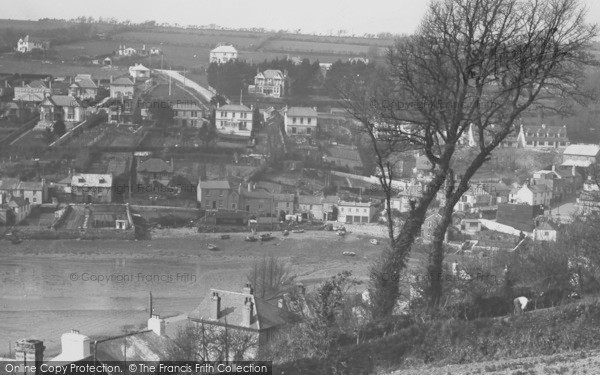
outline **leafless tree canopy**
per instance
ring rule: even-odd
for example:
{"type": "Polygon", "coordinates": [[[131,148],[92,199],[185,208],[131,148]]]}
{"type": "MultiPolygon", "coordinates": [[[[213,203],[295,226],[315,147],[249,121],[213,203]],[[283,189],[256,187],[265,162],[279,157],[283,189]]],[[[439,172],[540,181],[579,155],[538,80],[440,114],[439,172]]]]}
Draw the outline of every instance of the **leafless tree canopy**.
{"type": "Polygon", "coordinates": [[[350,103],[350,111],[361,123],[372,143],[383,189],[389,194],[393,177],[389,155],[410,146],[422,150],[432,164],[433,177],[422,197],[397,236],[389,226],[393,249],[385,254],[372,273],[375,288],[386,292],[374,298],[375,304],[381,303],[382,314],[389,313],[393,305],[385,301],[397,298],[397,288],[390,285],[397,277],[398,268],[403,268],[406,256],[420,229],[427,210],[439,190],[443,189],[446,199],[444,216],[435,234],[434,249],[431,256],[432,274],[438,274],[443,258],[442,242],[455,204],[469,187],[469,180],[506,136],[515,130],[520,115],[533,105],[546,106],[549,98],[581,95],[582,73],[588,58],[584,50],[597,32],[597,26],[585,23],[585,11],[577,0],[433,0],[416,35],[399,40],[389,51],[387,68],[381,80],[367,87],[366,82],[358,79],[344,89],[346,102],[350,103]],[[478,152],[469,160],[461,160],[467,169],[455,174],[455,153],[472,125],[478,152]]]}

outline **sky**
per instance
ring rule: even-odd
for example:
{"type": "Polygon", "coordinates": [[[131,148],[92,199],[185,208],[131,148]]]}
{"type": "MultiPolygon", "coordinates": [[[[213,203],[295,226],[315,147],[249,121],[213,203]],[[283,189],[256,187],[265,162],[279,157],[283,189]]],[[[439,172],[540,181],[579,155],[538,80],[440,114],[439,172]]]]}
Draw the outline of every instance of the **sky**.
{"type": "MultiPolygon", "coordinates": [[[[0,18],[36,20],[40,18],[75,18],[81,16],[103,17],[138,22],[149,20],[187,25],[203,25],[216,24],[221,26],[237,28],[261,27],[278,30],[283,29],[294,30],[301,29],[303,33],[335,33],[342,29],[351,34],[361,35],[368,33],[390,32],[396,34],[409,34],[414,32],[425,11],[428,0],[299,0],[295,1],[283,0],[133,0],[59,0],[55,1],[39,0],[0,0],[2,8],[0,18]]],[[[590,22],[600,23],[600,0],[587,0],[590,22]]]]}

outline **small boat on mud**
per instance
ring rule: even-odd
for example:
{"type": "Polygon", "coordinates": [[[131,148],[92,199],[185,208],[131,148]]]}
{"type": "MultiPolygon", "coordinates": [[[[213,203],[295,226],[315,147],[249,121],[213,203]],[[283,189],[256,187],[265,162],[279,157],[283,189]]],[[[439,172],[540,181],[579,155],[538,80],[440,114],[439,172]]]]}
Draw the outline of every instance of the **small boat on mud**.
{"type": "Polygon", "coordinates": [[[275,237],[270,234],[272,233],[269,233],[265,234],[261,234],[260,236],[260,240],[264,242],[269,241],[274,239],[275,237]]]}
{"type": "Polygon", "coordinates": [[[378,240],[376,239],[371,239],[370,242],[372,245],[378,245],[378,240]]]}
{"type": "Polygon", "coordinates": [[[344,236],[348,233],[344,230],[338,230],[337,233],[338,236],[344,236]]]}
{"type": "Polygon", "coordinates": [[[207,246],[208,250],[212,251],[216,251],[219,250],[217,246],[213,244],[208,244],[207,246]]]}
{"type": "Polygon", "coordinates": [[[348,251],[344,251],[342,254],[342,255],[347,256],[354,256],[357,254],[354,252],[348,251]]]}
{"type": "Polygon", "coordinates": [[[295,229],[291,231],[293,232],[291,233],[304,233],[304,229],[295,229]]]}
{"type": "Polygon", "coordinates": [[[222,239],[230,239],[230,235],[226,234],[224,234],[219,237],[222,239]]]}
{"type": "Polygon", "coordinates": [[[283,236],[288,236],[289,235],[289,231],[288,230],[284,230],[283,232],[283,236]]]}
{"type": "Polygon", "coordinates": [[[245,237],[245,241],[250,242],[256,242],[258,240],[255,236],[251,235],[245,237]]]}

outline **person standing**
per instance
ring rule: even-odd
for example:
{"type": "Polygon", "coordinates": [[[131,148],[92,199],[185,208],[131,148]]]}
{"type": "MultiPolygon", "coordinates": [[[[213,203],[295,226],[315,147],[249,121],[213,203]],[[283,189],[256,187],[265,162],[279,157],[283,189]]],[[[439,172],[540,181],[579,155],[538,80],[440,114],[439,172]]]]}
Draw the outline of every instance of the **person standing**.
{"type": "Polygon", "coordinates": [[[528,298],[522,296],[514,299],[513,303],[514,305],[514,314],[517,315],[521,315],[522,313],[526,308],[529,302],[528,298]]]}

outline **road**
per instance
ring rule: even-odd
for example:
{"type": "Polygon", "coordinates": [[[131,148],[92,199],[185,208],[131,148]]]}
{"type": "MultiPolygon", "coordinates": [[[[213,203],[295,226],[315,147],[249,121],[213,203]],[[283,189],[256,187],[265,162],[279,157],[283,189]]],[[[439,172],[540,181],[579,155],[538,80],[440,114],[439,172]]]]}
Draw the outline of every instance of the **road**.
{"type": "Polygon", "coordinates": [[[157,72],[164,74],[170,77],[174,80],[182,84],[186,87],[191,89],[200,94],[207,103],[211,100],[214,95],[211,91],[203,87],[197,83],[184,76],[177,71],[162,69],[156,69],[157,72]]]}

